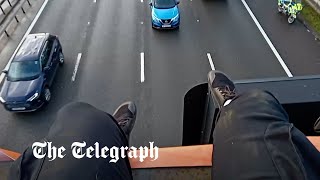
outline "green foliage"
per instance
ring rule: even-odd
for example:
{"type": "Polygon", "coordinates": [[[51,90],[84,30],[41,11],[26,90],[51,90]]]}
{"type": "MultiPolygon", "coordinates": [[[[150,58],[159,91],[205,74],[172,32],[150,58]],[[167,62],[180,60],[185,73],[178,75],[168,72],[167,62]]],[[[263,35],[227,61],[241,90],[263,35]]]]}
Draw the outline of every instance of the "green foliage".
{"type": "Polygon", "coordinates": [[[320,33],[320,14],[316,13],[318,12],[316,11],[306,2],[304,2],[304,7],[301,13],[302,15],[309,25],[313,27],[313,29],[319,33],[320,33]]]}

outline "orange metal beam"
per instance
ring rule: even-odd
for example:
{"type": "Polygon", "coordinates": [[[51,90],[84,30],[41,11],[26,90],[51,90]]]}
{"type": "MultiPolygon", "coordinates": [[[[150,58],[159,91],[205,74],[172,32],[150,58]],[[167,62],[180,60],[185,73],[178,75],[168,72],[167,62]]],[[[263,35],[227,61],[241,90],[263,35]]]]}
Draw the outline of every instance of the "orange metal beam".
{"type": "MultiPolygon", "coordinates": [[[[150,168],[173,167],[208,167],[212,165],[212,155],[213,147],[212,143],[207,145],[187,146],[169,147],[159,148],[159,155],[157,160],[153,161],[153,159],[149,157],[140,162],[138,158],[130,158],[130,164],[133,169],[146,168],[150,168]]],[[[12,161],[18,158],[20,155],[19,153],[3,149],[0,148],[0,161],[12,161]]],[[[308,138],[320,152],[320,136],[309,137],[310,136],[306,138],[308,138]]]]}

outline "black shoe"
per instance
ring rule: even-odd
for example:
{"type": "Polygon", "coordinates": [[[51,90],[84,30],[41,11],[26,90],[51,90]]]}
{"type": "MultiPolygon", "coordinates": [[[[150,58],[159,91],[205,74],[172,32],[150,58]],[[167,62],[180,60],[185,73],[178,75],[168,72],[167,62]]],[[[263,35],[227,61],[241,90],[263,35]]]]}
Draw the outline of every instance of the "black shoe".
{"type": "Polygon", "coordinates": [[[132,130],[134,126],[136,119],[137,112],[136,109],[136,105],[132,102],[125,102],[118,107],[114,113],[113,116],[116,120],[124,132],[129,142],[129,137],[132,130]]]}
{"type": "Polygon", "coordinates": [[[209,88],[215,102],[219,107],[220,110],[224,105],[227,100],[232,100],[235,96],[236,98],[236,92],[234,83],[223,73],[218,71],[210,71],[208,75],[209,88]]]}

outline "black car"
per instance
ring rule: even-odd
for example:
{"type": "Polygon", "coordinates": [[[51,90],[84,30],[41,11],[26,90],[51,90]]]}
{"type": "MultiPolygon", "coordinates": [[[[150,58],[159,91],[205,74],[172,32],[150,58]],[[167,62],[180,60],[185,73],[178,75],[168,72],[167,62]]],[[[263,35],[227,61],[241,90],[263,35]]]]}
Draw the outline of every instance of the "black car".
{"type": "Polygon", "coordinates": [[[49,102],[51,98],[51,93],[50,88],[56,74],[58,67],[64,63],[64,56],[60,42],[57,36],[54,36],[48,33],[40,33],[36,34],[31,34],[26,37],[21,46],[15,55],[10,65],[8,70],[2,71],[7,74],[0,93],[0,100],[8,111],[22,112],[27,111],[34,111],[38,109],[43,105],[49,102]]]}

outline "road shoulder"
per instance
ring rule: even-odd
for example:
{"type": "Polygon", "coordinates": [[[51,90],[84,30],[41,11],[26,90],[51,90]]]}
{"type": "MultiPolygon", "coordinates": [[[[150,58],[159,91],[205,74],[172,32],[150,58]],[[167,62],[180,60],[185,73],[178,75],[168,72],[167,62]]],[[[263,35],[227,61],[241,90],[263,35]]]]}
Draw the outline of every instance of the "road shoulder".
{"type": "Polygon", "coordinates": [[[3,33],[0,37],[0,68],[3,69],[5,68],[12,55],[23,37],[25,33],[35,17],[37,13],[44,1],[45,0],[29,0],[32,5],[26,12],[26,14],[21,13],[18,13],[17,18],[18,16],[20,23],[12,22],[11,27],[7,30],[10,35],[10,37],[8,37],[4,34],[3,33]]]}
{"type": "Polygon", "coordinates": [[[303,8],[302,12],[298,17],[298,18],[306,27],[306,28],[310,30],[314,36],[315,36],[316,40],[320,40],[320,8],[319,6],[315,4],[313,0],[305,0],[303,1],[304,5],[304,10],[303,8]]]}

